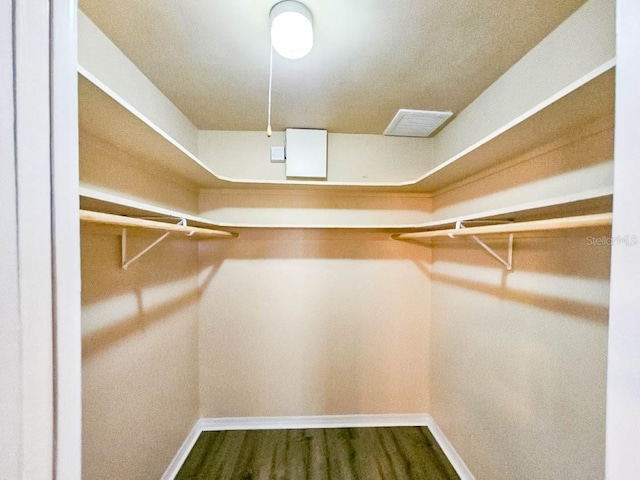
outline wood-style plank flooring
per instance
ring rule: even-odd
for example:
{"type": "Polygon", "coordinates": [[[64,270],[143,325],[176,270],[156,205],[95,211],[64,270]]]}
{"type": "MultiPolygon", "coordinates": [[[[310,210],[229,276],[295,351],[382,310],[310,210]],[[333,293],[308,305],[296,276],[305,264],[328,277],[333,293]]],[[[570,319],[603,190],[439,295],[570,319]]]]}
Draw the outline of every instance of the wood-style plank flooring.
{"type": "Polygon", "coordinates": [[[374,428],[352,428],[236,431],[202,432],[175,480],[195,479],[220,480],[420,480],[447,480],[460,478],[446,458],[427,427],[378,427],[374,428]]]}

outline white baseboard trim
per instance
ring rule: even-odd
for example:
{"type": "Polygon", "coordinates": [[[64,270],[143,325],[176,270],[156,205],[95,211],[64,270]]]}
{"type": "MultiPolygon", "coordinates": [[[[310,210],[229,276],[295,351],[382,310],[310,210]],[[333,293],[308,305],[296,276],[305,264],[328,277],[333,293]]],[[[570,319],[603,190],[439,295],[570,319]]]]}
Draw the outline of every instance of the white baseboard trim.
{"type": "Polygon", "coordinates": [[[162,475],[161,480],[173,480],[178,473],[183,464],[203,430],[199,426],[200,419],[194,425],[167,468],[164,474],[162,475]]]}
{"type": "Polygon", "coordinates": [[[427,415],[427,420],[424,426],[427,426],[445,455],[462,480],[475,480],[474,476],[443,432],[439,427],[431,416],[427,415]]]}
{"type": "Polygon", "coordinates": [[[408,426],[425,425],[427,415],[419,414],[384,414],[380,415],[337,415],[315,416],[267,417],[247,417],[213,418],[203,419],[199,421],[203,431],[236,430],[300,429],[319,428],[379,427],[388,426],[408,426]]]}
{"type": "Polygon", "coordinates": [[[430,415],[426,414],[382,414],[378,415],[339,415],[317,416],[265,417],[241,417],[203,418],[198,420],[169,465],[161,480],[173,480],[180,469],[201,433],[207,431],[287,429],[378,427],[401,426],[427,426],[454,468],[462,480],[475,480],[475,478],[451,444],[430,415]]]}

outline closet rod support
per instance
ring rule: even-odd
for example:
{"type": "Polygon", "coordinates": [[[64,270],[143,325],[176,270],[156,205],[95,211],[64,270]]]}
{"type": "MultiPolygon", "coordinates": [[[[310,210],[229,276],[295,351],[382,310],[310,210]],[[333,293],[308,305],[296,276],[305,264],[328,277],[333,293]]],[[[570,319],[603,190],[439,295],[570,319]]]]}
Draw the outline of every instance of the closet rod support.
{"type": "MultiPolygon", "coordinates": [[[[490,255],[504,266],[507,271],[512,271],[513,265],[512,261],[513,257],[513,233],[509,233],[508,237],[507,258],[506,260],[504,259],[496,252],[483,241],[479,239],[477,235],[471,235],[472,239],[490,255]]],[[[457,221],[456,224],[455,229],[458,230],[465,228],[464,224],[460,221],[457,221]]],[[[451,238],[455,238],[455,233],[448,234],[451,238]]]]}
{"type": "MultiPolygon", "coordinates": [[[[122,269],[125,270],[132,264],[161,242],[168,236],[170,235],[170,232],[166,232],[159,237],[149,245],[140,252],[130,259],[127,260],[127,229],[123,227],[121,241],[122,249],[121,247],[122,255],[122,269]]],[[[186,226],[187,222],[186,219],[183,218],[176,224],[182,226],[186,226]]],[[[192,236],[194,232],[191,232],[188,236],[192,236]]]]}

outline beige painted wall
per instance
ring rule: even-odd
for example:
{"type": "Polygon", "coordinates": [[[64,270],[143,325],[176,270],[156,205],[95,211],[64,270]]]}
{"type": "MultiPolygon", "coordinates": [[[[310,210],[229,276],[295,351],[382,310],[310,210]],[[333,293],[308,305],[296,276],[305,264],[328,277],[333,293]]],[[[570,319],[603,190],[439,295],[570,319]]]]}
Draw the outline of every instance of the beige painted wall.
{"type": "MultiPolygon", "coordinates": [[[[479,480],[527,479],[600,480],[604,475],[606,363],[610,247],[591,245],[610,233],[602,228],[547,236],[516,237],[513,272],[507,274],[499,264],[469,240],[448,241],[437,244],[433,251],[431,374],[431,411],[435,419],[479,480]]],[[[503,249],[505,241],[498,241],[495,246],[503,249]]]]}
{"type": "MultiPolygon", "coordinates": [[[[198,311],[197,258],[197,242],[187,239],[167,239],[126,270],[120,268],[120,236],[110,229],[92,227],[83,229],[82,239],[83,419],[83,479],[155,479],[161,476],[198,417],[197,380],[197,315],[198,311]]],[[[129,246],[132,252],[139,251],[158,236],[152,233],[129,237],[129,246]]]]}
{"type": "Polygon", "coordinates": [[[201,216],[222,225],[226,224],[244,226],[301,226],[328,227],[335,226],[348,227],[417,225],[431,220],[431,197],[421,194],[334,192],[323,192],[318,190],[301,188],[294,191],[283,191],[271,189],[237,190],[233,189],[215,190],[202,190],[199,196],[199,208],[201,216]]]}
{"type": "Polygon", "coordinates": [[[203,290],[200,307],[199,346],[200,412],[202,417],[238,416],[409,413],[429,411],[428,388],[430,330],[428,313],[430,303],[428,269],[429,250],[423,247],[391,241],[386,235],[301,231],[267,232],[242,232],[241,240],[230,242],[200,242],[200,281],[203,290]]]}
{"type": "MultiPolygon", "coordinates": [[[[431,367],[431,413],[479,480],[562,478],[567,479],[602,479],[604,474],[604,434],[610,246],[596,244],[605,241],[611,229],[603,228],[542,234],[515,235],[513,272],[508,272],[470,239],[442,240],[432,244],[431,367]]],[[[612,190],[613,134],[611,119],[606,119],[512,159],[501,168],[474,176],[432,198],[435,219],[488,211],[552,198],[612,190]]],[[[506,237],[482,237],[501,254],[506,255],[506,237]]],[[[585,213],[568,210],[561,215],[585,213]]],[[[610,208],[608,199],[600,207],[610,208]]]]}
{"type": "Polygon", "coordinates": [[[99,191],[114,194],[121,197],[196,215],[198,211],[198,193],[176,182],[173,176],[154,173],[155,169],[146,168],[147,164],[144,159],[139,159],[120,149],[91,135],[85,131],[81,131],[79,141],[80,165],[79,169],[81,185],[99,191]]]}
{"type": "Polygon", "coordinates": [[[571,136],[567,135],[543,146],[514,157],[498,168],[484,172],[466,180],[439,194],[433,198],[433,219],[451,218],[462,215],[466,215],[572,195],[580,195],[593,191],[613,190],[613,119],[604,119],[596,123],[585,126],[571,136]]]}
{"type": "MultiPolygon", "coordinates": [[[[329,132],[327,147],[327,181],[334,182],[375,183],[393,183],[414,180],[421,176],[433,166],[433,139],[356,134],[337,134],[329,132]]],[[[284,163],[270,163],[270,146],[285,146],[285,132],[276,132],[268,139],[265,132],[237,131],[198,131],[198,152],[200,160],[218,175],[237,180],[286,180],[284,163]]]]}

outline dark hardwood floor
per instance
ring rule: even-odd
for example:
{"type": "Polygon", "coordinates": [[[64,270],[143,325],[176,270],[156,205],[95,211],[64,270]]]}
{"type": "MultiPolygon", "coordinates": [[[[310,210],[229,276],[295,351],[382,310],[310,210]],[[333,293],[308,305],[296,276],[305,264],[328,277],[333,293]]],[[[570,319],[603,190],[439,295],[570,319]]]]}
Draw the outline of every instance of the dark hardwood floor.
{"type": "Polygon", "coordinates": [[[447,480],[460,478],[450,464],[427,427],[379,427],[375,428],[350,428],[202,432],[175,480],[195,479],[228,480],[397,480],[412,479],[447,480]]]}

